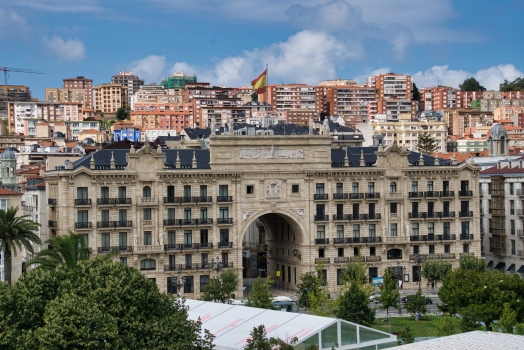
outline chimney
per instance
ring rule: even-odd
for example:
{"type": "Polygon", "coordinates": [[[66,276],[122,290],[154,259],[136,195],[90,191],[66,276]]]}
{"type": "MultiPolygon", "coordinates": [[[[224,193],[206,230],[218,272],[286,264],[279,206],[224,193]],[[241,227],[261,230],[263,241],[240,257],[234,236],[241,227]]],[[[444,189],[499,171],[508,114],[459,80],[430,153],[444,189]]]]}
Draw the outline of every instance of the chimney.
{"type": "Polygon", "coordinates": [[[501,169],[501,161],[497,161],[497,169],[501,169]]]}

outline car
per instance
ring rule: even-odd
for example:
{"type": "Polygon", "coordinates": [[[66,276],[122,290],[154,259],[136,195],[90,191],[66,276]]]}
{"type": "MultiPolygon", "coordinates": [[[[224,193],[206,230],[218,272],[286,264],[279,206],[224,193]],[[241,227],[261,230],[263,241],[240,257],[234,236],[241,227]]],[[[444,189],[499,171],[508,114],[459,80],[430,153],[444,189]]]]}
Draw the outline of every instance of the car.
{"type": "MultiPolygon", "coordinates": [[[[410,296],[405,296],[407,297],[402,298],[402,303],[408,303],[410,298],[411,296],[412,298],[411,294],[410,296]]],[[[431,298],[427,297],[426,298],[426,305],[430,305],[434,303],[433,302],[431,298]]]]}
{"type": "Polygon", "coordinates": [[[381,296],[381,292],[379,291],[374,291],[369,297],[369,301],[373,302],[376,298],[381,296]]]}

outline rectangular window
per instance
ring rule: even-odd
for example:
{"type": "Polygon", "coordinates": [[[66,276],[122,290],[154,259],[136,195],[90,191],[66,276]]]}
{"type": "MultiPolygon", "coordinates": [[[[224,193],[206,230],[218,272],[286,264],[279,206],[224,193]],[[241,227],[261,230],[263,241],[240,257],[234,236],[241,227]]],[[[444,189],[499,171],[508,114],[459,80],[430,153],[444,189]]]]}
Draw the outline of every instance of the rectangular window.
{"type": "Polygon", "coordinates": [[[376,254],[376,247],[370,247],[370,256],[375,256],[376,254]]]}
{"type": "Polygon", "coordinates": [[[418,181],[412,181],[411,190],[411,192],[418,192],[418,181]]]}
{"type": "Polygon", "coordinates": [[[119,220],[120,222],[124,222],[127,221],[127,209],[119,209],[119,220]]]}
{"type": "Polygon", "coordinates": [[[337,256],[340,257],[344,257],[344,248],[338,248],[337,251],[337,256]]]}
{"type": "Polygon", "coordinates": [[[7,200],[8,199],[0,199],[0,209],[6,211],[8,209],[7,200]]]}
{"type": "Polygon", "coordinates": [[[286,269],[285,265],[282,265],[282,281],[285,282],[286,278],[286,269]]]}
{"type": "Polygon", "coordinates": [[[343,192],[343,183],[336,183],[336,193],[338,194],[342,194],[343,192]]]}
{"type": "Polygon", "coordinates": [[[414,282],[419,282],[421,281],[420,266],[412,266],[413,283],[414,282]]]}
{"type": "Polygon", "coordinates": [[[469,251],[469,245],[470,244],[467,243],[463,244],[463,251],[464,253],[468,253],[469,251]]]}
{"type": "Polygon", "coordinates": [[[190,198],[191,196],[191,186],[189,185],[185,185],[183,188],[183,196],[186,198],[190,198]]]}
{"type": "Polygon", "coordinates": [[[467,221],[462,221],[461,224],[461,234],[464,235],[469,235],[469,222],[467,221]]]}
{"type": "Polygon", "coordinates": [[[461,187],[461,192],[465,192],[469,191],[469,181],[467,180],[462,180],[461,182],[460,189],[461,187]]]}
{"type": "Polygon", "coordinates": [[[118,189],[118,198],[126,198],[127,196],[127,191],[126,186],[119,186],[118,189]]]}
{"type": "Polygon", "coordinates": [[[390,213],[392,214],[396,214],[397,212],[397,203],[390,203],[390,213]]]}
{"type": "Polygon", "coordinates": [[[370,194],[374,194],[375,192],[375,183],[373,182],[368,182],[368,193],[370,194]]]}
{"type": "Polygon", "coordinates": [[[200,219],[206,220],[208,217],[208,212],[206,207],[201,207],[200,210],[200,219]]]}
{"type": "Polygon", "coordinates": [[[418,254],[420,253],[420,249],[419,245],[415,245],[414,244],[413,249],[414,254],[418,254]]]}
{"type": "Polygon", "coordinates": [[[429,244],[429,254],[434,254],[435,252],[435,247],[432,243],[430,246],[429,244]]]}
{"type": "Polygon", "coordinates": [[[201,266],[203,267],[207,267],[208,265],[208,253],[202,253],[201,256],[201,266]]]}
{"type": "Polygon", "coordinates": [[[222,264],[227,267],[228,265],[228,253],[223,253],[221,254],[222,260],[222,264]]]}
{"type": "Polygon", "coordinates": [[[143,209],[143,220],[150,221],[152,216],[151,214],[151,210],[150,208],[147,208],[143,209]]]}
{"type": "Polygon", "coordinates": [[[119,247],[127,247],[128,245],[127,236],[127,232],[119,232],[119,247]]]}
{"type": "Polygon", "coordinates": [[[191,220],[191,208],[184,208],[184,220],[188,221],[191,220]]]}
{"type": "Polygon", "coordinates": [[[200,185],[200,197],[207,197],[207,185],[200,185]]]}
{"type": "Polygon", "coordinates": [[[88,199],[88,188],[86,187],[77,187],[77,199],[88,199]]]}
{"type": "Polygon", "coordinates": [[[375,238],[376,234],[376,224],[369,224],[369,230],[368,228],[369,237],[371,238],[375,238]]]}
{"type": "Polygon", "coordinates": [[[110,246],[110,234],[108,233],[102,233],[101,236],[101,245],[104,251],[105,249],[109,250],[110,246]]]}
{"type": "Polygon", "coordinates": [[[127,257],[120,257],[119,260],[121,264],[126,265],[127,265],[127,257]]]}
{"type": "Polygon", "coordinates": [[[436,203],[432,202],[428,202],[427,204],[428,208],[428,213],[432,213],[430,214],[434,213],[434,204],[436,203]]]}
{"type": "Polygon", "coordinates": [[[192,245],[192,231],[190,230],[184,230],[184,245],[189,246],[187,245],[192,245]]]}
{"type": "Polygon", "coordinates": [[[170,220],[175,220],[175,208],[168,208],[167,211],[167,219],[170,220]]]}
{"type": "Polygon", "coordinates": [[[191,267],[192,265],[192,255],[190,254],[185,254],[184,257],[184,263],[186,267],[191,267]]]}
{"type": "Polygon", "coordinates": [[[391,236],[397,236],[397,223],[391,223],[390,228],[390,232],[391,236]]]}
{"type": "Polygon", "coordinates": [[[167,293],[170,294],[177,294],[176,279],[176,277],[167,277],[167,293]]]}
{"type": "Polygon", "coordinates": [[[219,218],[222,219],[228,219],[229,217],[228,211],[228,207],[223,207],[219,208],[219,218]]]}
{"type": "Polygon", "coordinates": [[[325,205],[323,204],[317,204],[316,207],[316,215],[319,216],[324,216],[325,214],[325,205]]]}
{"type": "Polygon", "coordinates": [[[167,233],[167,242],[169,246],[172,246],[176,244],[176,231],[173,230],[169,230],[167,233]]]}
{"type": "Polygon", "coordinates": [[[353,237],[356,238],[360,237],[360,224],[353,224],[353,237]]]}
{"type": "Polygon", "coordinates": [[[193,293],[194,291],[194,277],[192,276],[185,276],[184,283],[184,293],[193,293]]]}
{"type": "Polygon", "coordinates": [[[343,210],[344,205],[342,204],[336,204],[336,215],[340,217],[341,216],[343,215],[344,209],[343,210]]]}
{"type": "Polygon", "coordinates": [[[175,255],[169,255],[168,257],[168,261],[169,267],[173,267],[172,268],[176,266],[175,263],[175,255]]]}
{"type": "Polygon", "coordinates": [[[341,269],[337,269],[337,285],[342,285],[343,283],[343,270],[341,269]]]}
{"type": "Polygon", "coordinates": [[[511,240],[511,254],[514,255],[515,255],[516,246],[515,244],[515,240],[511,240]]]}
{"type": "Polygon", "coordinates": [[[514,195],[514,183],[510,183],[509,186],[510,191],[510,195],[514,195]]]}
{"type": "Polygon", "coordinates": [[[357,203],[353,203],[352,210],[353,208],[353,218],[356,219],[358,218],[359,214],[359,204],[357,203]]]}
{"type": "Polygon", "coordinates": [[[451,231],[450,230],[450,222],[443,222],[443,234],[447,236],[449,236],[451,231]]]}
{"type": "Polygon", "coordinates": [[[427,184],[427,190],[428,192],[432,192],[434,191],[433,188],[433,181],[428,181],[427,184]]]}
{"type": "Polygon", "coordinates": [[[449,214],[450,206],[450,202],[448,201],[444,201],[443,204],[443,211],[445,214],[449,214]]]}
{"type": "Polygon", "coordinates": [[[204,292],[206,287],[209,285],[209,275],[201,275],[200,278],[200,292],[204,292]]]}
{"type": "Polygon", "coordinates": [[[315,194],[324,194],[324,183],[316,183],[316,190],[315,194]]]}
{"type": "Polygon", "coordinates": [[[354,247],[354,255],[355,257],[360,255],[360,248],[358,247],[354,247]]]}
{"type": "Polygon", "coordinates": [[[449,192],[450,190],[449,181],[447,180],[445,181],[443,181],[443,191],[445,192],[449,192]]]}
{"type": "Polygon", "coordinates": [[[100,196],[102,199],[108,199],[109,197],[109,187],[101,187],[101,191],[100,196]]]}
{"type": "Polygon", "coordinates": [[[325,237],[325,226],[321,225],[319,226],[317,226],[317,239],[324,239],[325,237]]]}
{"type": "Polygon", "coordinates": [[[206,229],[201,229],[200,232],[200,243],[208,244],[208,230],[206,229]]]}
{"type": "Polygon", "coordinates": [[[228,185],[219,185],[219,196],[228,196],[228,185]]]}
{"type": "Polygon", "coordinates": [[[450,251],[450,244],[444,244],[444,253],[448,253],[449,255],[450,251]]]}
{"type": "Polygon", "coordinates": [[[411,227],[411,235],[414,236],[419,236],[419,223],[413,223],[411,227]]]}
{"type": "MultiPolygon", "coordinates": [[[[101,213],[101,221],[104,222],[108,222],[109,220],[109,210],[102,210],[101,213]]],[[[106,225],[105,227],[107,227],[106,225]]]]}
{"type": "Polygon", "coordinates": [[[299,193],[299,186],[298,184],[294,184],[293,186],[292,184],[292,193],[299,193]]]}
{"type": "Polygon", "coordinates": [[[344,226],[342,225],[337,225],[337,238],[343,238],[344,236],[344,226]]]}
{"type": "Polygon", "coordinates": [[[144,231],[143,234],[143,245],[152,245],[152,232],[150,231],[144,231]]]}
{"type": "Polygon", "coordinates": [[[357,182],[353,182],[352,185],[352,193],[355,194],[359,193],[359,183],[357,182]]]}
{"type": "Polygon", "coordinates": [[[220,229],[220,242],[229,242],[229,229],[220,229]]]}
{"type": "Polygon", "coordinates": [[[254,194],[254,186],[252,185],[247,185],[246,189],[246,193],[249,194],[254,194]]]}
{"type": "Polygon", "coordinates": [[[77,214],[78,222],[81,223],[87,223],[88,221],[88,210],[78,210],[77,214]]]}
{"type": "Polygon", "coordinates": [[[433,235],[434,233],[434,222],[429,222],[427,223],[428,231],[428,235],[433,235]]]}

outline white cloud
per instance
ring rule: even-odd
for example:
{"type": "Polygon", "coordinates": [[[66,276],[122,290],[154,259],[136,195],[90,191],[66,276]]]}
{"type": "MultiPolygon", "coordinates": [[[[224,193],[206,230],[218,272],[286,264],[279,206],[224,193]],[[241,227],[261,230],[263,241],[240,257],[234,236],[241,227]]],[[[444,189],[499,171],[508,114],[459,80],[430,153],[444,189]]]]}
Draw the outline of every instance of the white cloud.
{"type": "Polygon", "coordinates": [[[456,87],[469,77],[473,77],[488,90],[499,90],[499,84],[505,80],[512,81],[517,78],[524,76],[524,73],[511,64],[505,64],[503,65],[493,66],[488,68],[479,70],[476,72],[470,72],[462,70],[450,70],[448,65],[440,66],[435,66],[423,72],[421,70],[413,75],[413,79],[419,88],[441,85],[456,87]]]}
{"type": "Polygon", "coordinates": [[[55,35],[51,37],[44,36],[42,40],[45,48],[52,54],[55,56],[57,56],[60,61],[75,61],[82,60],[85,56],[85,46],[83,42],[78,39],[73,39],[65,40],[61,37],[55,35]]]}
{"type": "Polygon", "coordinates": [[[19,36],[28,32],[30,29],[25,19],[17,13],[13,11],[5,9],[0,9],[0,38],[5,38],[9,37],[12,38],[15,36],[19,36]]]}
{"type": "Polygon", "coordinates": [[[224,58],[220,60],[212,67],[196,67],[183,62],[176,63],[172,70],[182,69],[191,74],[198,74],[198,81],[208,81],[214,84],[230,86],[237,86],[246,85],[263,71],[266,63],[269,67],[269,83],[291,82],[315,84],[323,80],[336,77],[336,68],[347,59],[359,55],[358,47],[353,49],[338,40],[333,36],[325,33],[305,30],[290,37],[285,41],[276,43],[264,48],[246,51],[240,56],[224,58]]]}
{"type": "Polygon", "coordinates": [[[146,80],[146,84],[153,82],[159,82],[166,73],[167,64],[166,61],[166,57],[162,55],[151,55],[146,57],[132,62],[127,65],[128,69],[141,78],[146,80]]]}

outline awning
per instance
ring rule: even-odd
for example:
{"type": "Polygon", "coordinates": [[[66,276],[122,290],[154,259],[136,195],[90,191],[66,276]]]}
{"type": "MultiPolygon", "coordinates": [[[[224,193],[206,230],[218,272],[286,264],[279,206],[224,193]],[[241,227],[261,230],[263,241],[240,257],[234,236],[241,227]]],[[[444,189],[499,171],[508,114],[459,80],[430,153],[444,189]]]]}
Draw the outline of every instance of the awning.
{"type": "Polygon", "coordinates": [[[522,266],[517,270],[517,273],[524,273],[524,265],[520,265],[522,266]]]}
{"type": "Polygon", "coordinates": [[[506,271],[511,271],[515,269],[515,264],[511,264],[506,271]]]}
{"type": "Polygon", "coordinates": [[[503,262],[499,262],[495,267],[496,270],[499,270],[505,267],[505,263],[503,262]]]}
{"type": "Polygon", "coordinates": [[[493,265],[493,261],[491,261],[487,264],[487,268],[491,268],[493,265]]]}

